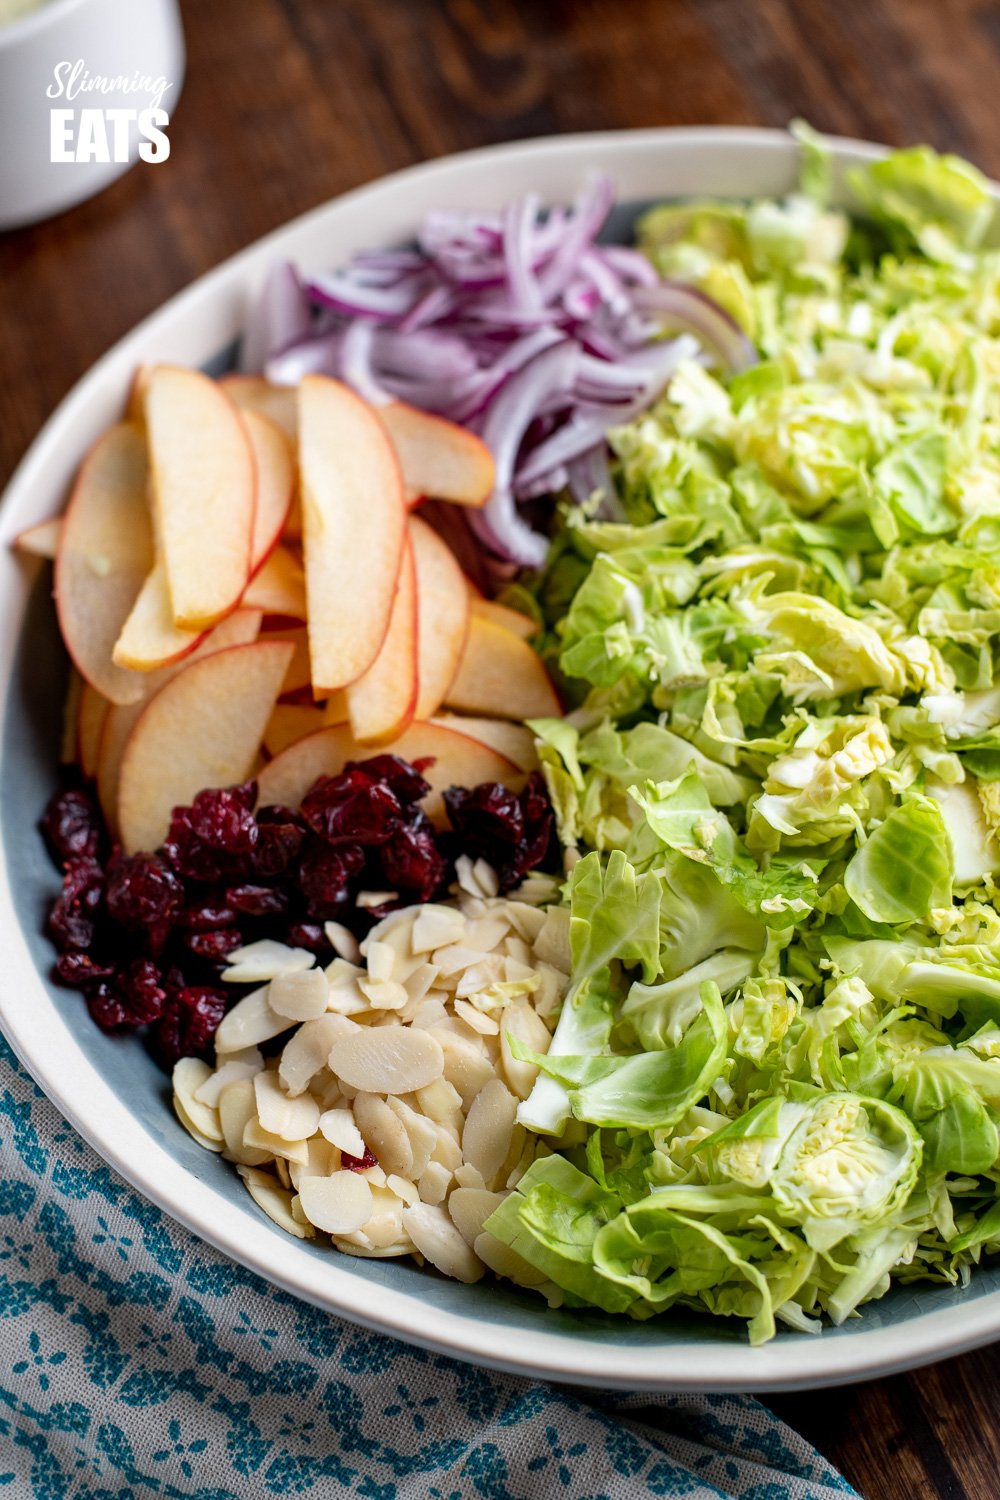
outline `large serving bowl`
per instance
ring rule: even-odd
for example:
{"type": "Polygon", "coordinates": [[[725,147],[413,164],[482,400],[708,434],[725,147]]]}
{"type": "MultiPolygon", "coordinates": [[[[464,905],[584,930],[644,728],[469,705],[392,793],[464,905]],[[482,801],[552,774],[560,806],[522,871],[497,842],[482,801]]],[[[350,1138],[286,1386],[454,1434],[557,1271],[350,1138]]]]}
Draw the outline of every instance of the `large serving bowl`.
{"type": "MultiPolygon", "coordinates": [[[[818,1337],[785,1331],[764,1348],[749,1348],[743,1323],[673,1312],[644,1324],[593,1312],[551,1311],[541,1300],[504,1283],[457,1284],[405,1261],[358,1260],[283,1233],[255,1207],[230,1164],[198,1147],[173,1119],[166,1080],[135,1038],[108,1038],[93,1025],[79,996],[51,985],[47,977],[54,954],[43,934],[44,913],[58,883],[35,827],[55,779],[66,665],[49,596],[50,574],[14,556],[8,543],[21,528],[59,512],[80,458],[99,433],[119,415],[137,363],[172,360],[220,371],[231,361],[250,296],[275,258],[292,258],[309,272],[331,267],[361,248],[405,241],[430,208],[495,209],[530,188],[545,201],[566,201],[594,169],[611,174],[621,203],[613,230],[626,237],[636,209],[656,199],[706,194],[745,197],[786,192],[795,182],[798,150],[779,132],[709,128],[586,135],[525,143],[476,152],[410,169],[315,210],[243,252],[181,293],[126,337],[79,383],[46,424],[11,483],[0,512],[0,695],[4,707],[0,751],[0,1027],[42,1088],[99,1153],[143,1193],[199,1235],[272,1282],[353,1321],[468,1360],[556,1379],[637,1389],[775,1389],[845,1382],[947,1356],[1000,1336],[1000,1266],[976,1270],[969,1288],[899,1287],[844,1326],[818,1337]]],[[[880,153],[874,147],[840,141],[834,146],[838,172],[880,153]]]]}

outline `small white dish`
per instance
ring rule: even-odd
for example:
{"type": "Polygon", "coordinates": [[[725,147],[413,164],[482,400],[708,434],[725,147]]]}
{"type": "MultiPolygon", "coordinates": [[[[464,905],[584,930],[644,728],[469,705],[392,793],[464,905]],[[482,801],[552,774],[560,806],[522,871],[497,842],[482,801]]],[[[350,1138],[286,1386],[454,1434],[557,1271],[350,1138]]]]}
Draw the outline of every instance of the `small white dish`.
{"type": "MultiPolygon", "coordinates": [[[[402,1262],[355,1260],[288,1237],[257,1210],[226,1163],[200,1150],[172,1120],[165,1083],[135,1040],[107,1038],[93,1026],[79,997],[46,982],[53,954],[41,932],[45,903],[58,885],[34,828],[54,779],[60,708],[60,653],[44,576],[34,575],[9,549],[17,531],[60,511],[70,479],[89,443],[120,414],[137,363],[170,360],[218,368],[233,352],[250,296],[275,258],[290,257],[310,272],[336,265],[357,249],[406,240],[429,207],[495,208],[531,188],[547,201],[565,201],[594,169],[609,172],[625,205],[702,193],[743,197],[786,192],[796,180],[797,149],[781,132],[705,128],[567,137],[489,149],[416,167],[327,204],[271,235],[195,283],[129,334],[92,369],[54,413],[14,476],[0,512],[0,697],[5,705],[0,754],[0,1026],[43,1089],[112,1166],[170,1214],[232,1257],[287,1290],[361,1324],[446,1353],[515,1372],[598,1386],[654,1390],[802,1388],[869,1378],[957,1353],[1000,1337],[1000,1267],[984,1265],[966,1290],[941,1287],[897,1288],[850,1323],[817,1337],[784,1331],[769,1345],[751,1350],[737,1322],[673,1315],[641,1324],[590,1312],[550,1311],[543,1302],[500,1282],[464,1286],[402,1262]]],[[[837,172],[881,153],[878,147],[836,141],[837,172]]]]}

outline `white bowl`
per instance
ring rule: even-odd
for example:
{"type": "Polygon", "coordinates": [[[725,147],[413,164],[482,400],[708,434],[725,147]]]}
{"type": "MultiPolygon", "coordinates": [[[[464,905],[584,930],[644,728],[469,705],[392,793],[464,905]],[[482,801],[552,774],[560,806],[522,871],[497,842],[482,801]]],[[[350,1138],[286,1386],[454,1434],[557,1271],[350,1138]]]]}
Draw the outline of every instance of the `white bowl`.
{"type": "MultiPolygon", "coordinates": [[[[530,188],[549,201],[565,201],[595,168],[610,173],[625,204],[698,193],[742,197],[786,192],[796,180],[797,150],[778,132],[706,128],[567,137],[489,149],[410,169],[322,207],[273,234],[201,279],[134,330],[95,366],[53,414],[13,479],[0,512],[0,693],[6,706],[0,758],[0,1026],[40,1085],[100,1154],[137,1188],[185,1225],[267,1279],[342,1316],[436,1350],[504,1369],[563,1380],[636,1389],[776,1389],[837,1383],[885,1373],[966,1350],[1000,1336],[1000,1269],[981,1268],[968,1288],[897,1288],[849,1324],[816,1337],[783,1331],[770,1345],[751,1350],[736,1322],[683,1315],[639,1323],[590,1312],[555,1311],[504,1283],[463,1286],[401,1262],[355,1260],[288,1237],[258,1211],[227,1164],[196,1147],[172,1119],[165,1086],[136,1040],[106,1038],[92,1025],[78,996],[50,986],[44,977],[53,956],[41,932],[45,902],[57,885],[34,827],[54,778],[62,669],[46,586],[8,547],[17,530],[59,512],[70,480],[88,444],[119,415],[137,363],[164,359],[217,368],[231,356],[251,295],[274,258],[289,257],[311,272],[337,264],[358,248],[404,241],[431,207],[495,208],[530,188]]],[[[881,153],[877,147],[836,142],[837,171],[881,153]]]]}

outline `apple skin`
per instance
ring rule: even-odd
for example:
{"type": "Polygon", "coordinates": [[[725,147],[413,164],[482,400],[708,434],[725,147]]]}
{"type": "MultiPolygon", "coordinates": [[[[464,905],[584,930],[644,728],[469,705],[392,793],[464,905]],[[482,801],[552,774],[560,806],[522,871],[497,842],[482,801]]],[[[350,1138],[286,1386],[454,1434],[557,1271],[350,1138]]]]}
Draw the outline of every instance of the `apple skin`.
{"type": "Polygon", "coordinates": [[[535,748],[535,735],[525,726],[508,720],[440,714],[432,720],[435,724],[478,740],[505,756],[527,773],[539,768],[535,748]]]}
{"type": "Polygon", "coordinates": [[[128,853],[159,848],[167,834],[173,807],[189,804],[202,789],[231,785],[246,780],[253,767],[293,648],[287,642],[257,641],[251,644],[230,647],[185,666],[146,705],[130,735],[122,758],[117,799],[117,821],[123,848],[128,853]]]}
{"type": "MultiPolygon", "coordinates": [[[[379,751],[391,753],[409,761],[434,758],[422,773],[432,788],[423,804],[425,811],[437,828],[447,825],[442,793],[452,785],[473,786],[483,782],[500,782],[518,790],[524,783],[524,771],[509,758],[468,735],[434,723],[414,722],[401,737],[379,751]]],[[[370,748],[358,744],[347,725],[327,727],[291,745],[261,770],[258,780],[260,806],[278,804],[296,807],[320,775],[336,775],[350,760],[363,760],[372,753],[370,748]]]]}
{"type": "Polygon", "coordinates": [[[484,506],[495,484],[495,467],[492,454],[479,437],[454,423],[399,401],[395,401],[378,408],[379,418],[387,428],[398,456],[408,496],[417,504],[425,496],[475,508],[484,506]]]}
{"type": "Polygon", "coordinates": [[[417,666],[419,686],[415,717],[422,720],[430,719],[442,704],[456,676],[465,648],[469,625],[469,596],[461,569],[447,545],[436,532],[418,517],[410,516],[409,531],[416,569],[418,621],[418,643],[417,666]]]}
{"type": "Polygon", "coordinates": [[[151,369],[141,391],[148,439],[151,489],[158,545],[165,566],[175,624],[186,630],[202,630],[218,622],[237,606],[250,576],[257,484],[255,459],[247,430],[234,404],[217,384],[199,371],[159,364],[151,369]]]}
{"type": "Polygon", "coordinates": [[[121,763],[129,737],[149,698],[166,684],[187,664],[230,646],[253,643],[259,635],[262,617],[259,611],[239,609],[204,636],[190,656],[183,661],[144,675],[142,681],[146,691],[144,699],[129,705],[112,705],[105,716],[96,755],[96,778],[98,797],[105,819],[113,836],[117,836],[117,794],[121,763]]]}
{"type": "Polygon", "coordinates": [[[456,678],[448,694],[447,706],[470,714],[509,718],[517,721],[535,718],[561,716],[562,710],[559,699],[540,659],[530,646],[511,631],[474,612],[471,616],[467,646],[456,678]]]}
{"type": "Polygon", "coordinates": [[[378,655],[365,675],[345,689],[348,718],[355,740],[368,746],[380,745],[398,738],[413,720],[418,700],[418,607],[417,580],[413,549],[407,537],[388,630],[378,655]]]}
{"type": "Polygon", "coordinates": [[[112,427],[96,441],[80,468],[63,521],[55,563],[54,585],[57,613],[64,643],[80,674],[110,701],[124,705],[140,701],[146,692],[142,676],[115,665],[112,658],[114,646],[154,560],[153,534],[146,501],[147,461],[143,434],[135,424],[120,423],[112,427]]]}
{"type": "Polygon", "coordinates": [[[369,407],[346,386],[327,377],[309,375],[299,385],[299,448],[304,534],[304,553],[313,689],[318,698],[358,680],[373,665],[388,631],[403,558],[406,513],[400,468],[384,427],[369,407]]]}

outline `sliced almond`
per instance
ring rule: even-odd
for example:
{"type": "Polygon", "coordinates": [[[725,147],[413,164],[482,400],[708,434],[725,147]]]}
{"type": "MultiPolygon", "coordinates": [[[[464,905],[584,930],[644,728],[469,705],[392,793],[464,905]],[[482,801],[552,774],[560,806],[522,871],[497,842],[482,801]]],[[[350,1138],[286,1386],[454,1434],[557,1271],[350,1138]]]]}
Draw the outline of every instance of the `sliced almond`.
{"type": "Polygon", "coordinates": [[[468,1109],[480,1091],[495,1075],[491,1062],[473,1042],[457,1035],[444,1027],[436,1027],[432,1034],[440,1046],[443,1056],[443,1075],[461,1096],[463,1107],[468,1109]]]}
{"type": "Polygon", "coordinates": [[[253,1046],[279,1035],[290,1028],[293,1023],[289,1018],[277,1014],[271,1007],[268,1000],[268,987],[264,986],[243,997],[222,1019],[214,1037],[217,1057],[253,1046]]]}
{"type": "Polygon", "coordinates": [[[442,1075],[444,1056],[440,1045],[428,1032],[400,1026],[358,1029],[333,1045],[329,1055],[329,1064],[334,1073],[348,1084],[371,1093],[408,1093],[429,1084],[442,1075]]]}
{"type": "Polygon", "coordinates": [[[281,1056],[278,1073],[287,1093],[293,1097],[305,1091],[314,1077],[326,1067],[330,1049],[339,1038],[354,1031],[355,1023],[343,1016],[328,1013],[320,1017],[303,1023],[286,1043],[281,1056]]]}
{"type": "Polygon", "coordinates": [[[373,1205],[372,1189],[363,1176],[351,1171],[338,1171],[327,1177],[302,1176],[298,1184],[298,1193],[302,1209],[310,1223],[329,1233],[344,1234],[360,1229],[371,1216],[373,1205]]]}
{"type": "Polygon", "coordinates": [[[519,996],[504,1009],[500,1029],[501,1062],[505,1077],[511,1089],[518,1099],[526,1100],[533,1087],[539,1071],[536,1064],[515,1059],[511,1050],[509,1037],[513,1036],[537,1053],[547,1053],[551,1040],[548,1029],[527,1000],[519,996]]]}
{"type": "Polygon", "coordinates": [[[466,999],[456,999],[455,1004],[455,1013],[463,1019],[473,1030],[482,1035],[498,1036],[499,1032],[499,1026],[497,1021],[479,1010],[466,999]]]}
{"type": "Polygon", "coordinates": [[[418,1179],[418,1187],[421,1200],[427,1204],[436,1205],[443,1203],[446,1198],[453,1179],[453,1174],[439,1162],[430,1161],[418,1179]]]}
{"type": "Polygon", "coordinates": [[[365,1143],[355,1122],[353,1112],[346,1108],[335,1108],[324,1111],[319,1120],[319,1130],[326,1139],[340,1150],[356,1158],[363,1158],[365,1150],[365,1143]]]}
{"type": "Polygon", "coordinates": [[[412,1156],[411,1172],[414,1178],[418,1178],[423,1172],[428,1164],[437,1141],[437,1131],[433,1122],[423,1118],[411,1107],[398,1097],[390,1096],[385,1102],[402,1124],[409,1140],[412,1156]]]}
{"type": "Polygon", "coordinates": [[[480,1279],[484,1273],[484,1267],[457,1230],[445,1210],[440,1207],[421,1203],[404,1209],[402,1216],[404,1229],[422,1255],[444,1274],[467,1284],[480,1279]]]}
{"type": "Polygon", "coordinates": [[[570,926],[570,913],[567,907],[552,906],[547,910],[544,922],[533,942],[534,953],[537,959],[549,964],[565,973],[570,972],[571,960],[569,936],[570,926]]]}
{"type": "Polygon", "coordinates": [[[275,1157],[281,1156],[290,1162],[305,1164],[308,1160],[308,1140],[291,1141],[264,1129],[257,1118],[252,1118],[244,1129],[244,1144],[246,1148],[261,1150],[275,1157]]]}
{"type": "Polygon", "coordinates": [[[482,1188],[458,1186],[453,1190],[448,1200],[448,1210],[456,1226],[468,1245],[472,1247],[482,1231],[484,1222],[504,1201],[506,1194],[489,1191],[482,1188]]]}
{"type": "Polygon", "coordinates": [[[296,1021],[315,1019],[326,1011],[329,994],[329,983],[323,971],[315,968],[310,968],[278,974],[270,983],[267,1001],[275,1012],[296,1021]]]}
{"type": "Polygon", "coordinates": [[[411,941],[413,954],[421,954],[431,952],[438,948],[462,942],[466,926],[465,918],[456,908],[429,903],[422,907],[413,924],[411,941]]]}
{"type": "Polygon", "coordinates": [[[354,1118],[365,1143],[386,1172],[408,1177],[413,1173],[413,1154],[408,1133],[402,1121],[383,1099],[372,1093],[359,1093],[354,1103],[354,1118]]]}
{"type": "Polygon", "coordinates": [[[283,1230],[301,1239],[314,1237],[315,1231],[310,1223],[302,1224],[296,1219],[292,1211],[293,1195],[268,1174],[251,1168],[243,1168],[241,1175],[250,1194],[261,1209],[283,1230]]]}
{"type": "Polygon", "coordinates": [[[319,1128],[320,1109],[309,1093],[289,1096],[282,1087],[278,1075],[271,1070],[256,1074],[254,1085],[258,1117],[262,1128],[270,1134],[289,1142],[308,1140],[319,1128]]]}
{"type": "Polygon", "coordinates": [[[175,1113],[180,1122],[196,1142],[205,1149],[217,1153],[223,1151],[223,1144],[221,1140],[206,1134],[195,1124],[188,1114],[178,1096],[173,1094],[173,1105],[175,1113]]]}
{"type": "Polygon", "coordinates": [[[255,1095],[252,1082],[248,1080],[241,1080],[225,1086],[220,1095],[218,1109],[221,1128],[224,1136],[226,1157],[234,1162],[249,1166],[257,1166],[273,1159],[273,1153],[265,1149],[252,1148],[246,1145],[244,1136],[247,1126],[256,1119],[255,1095]]]}
{"type": "Polygon", "coordinates": [[[222,1090],[231,1083],[245,1079],[251,1079],[263,1066],[262,1059],[255,1063],[232,1058],[209,1073],[203,1082],[195,1091],[195,1098],[204,1105],[217,1109],[222,1090]]]}
{"type": "Polygon", "coordinates": [[[360,948],[357,938],[345,925],[335,922],[329,921],[324,924],[325,935],[339,957],[353,964],[357,964],[360,958],[360,948]]]}
{"type": "Polygon", "coordinates": [[[462,1105],[461,1097],[453,1086],[443,1077],[431,1084],[417,1091],[416,1098],[420,1110],[431,1119],[437,1121],[452,1120],[460,1113],[462,1105]]]}
{"type": "Polygon", "coordinates": [[[498,1174],[510,1149],[517,1107],[514,1097],[500,1079],[492,1078],[481,1090],[470,1107],[462,1136],[463,1157],[479,1170],[486,1184],[490,1185],[498,1174]]]}
{"type": "Polygon", "coordinates": [[[183,1109],[186,1116],[200,1133],[216,1143],[221,1148],[223,1137],[217,1110],[213,1105],[209,1105],[197,1098],[197,1092],[210,1078],[212,1070],[204,1061],[193,1057],[179,1059],[172,1070],[172,1086],[175,1100],[183,1109]]]}
{"type": "Polygon", "coordinates": [[[264,939],[236,949],[230,954],[227,968],[223,970],[221,977],[226,982],[251,983],[271,980],[278,975],[311,968],[315,962],[315,956],[305,949],[293,948],[270,939],[264,939]]]}
{"type": "Polygon", "coordinates": [[[378,1010],[399,1010],[408,1003],[409,997],[406,989],[402,984],[390,979],[383,980],[361,979],[358,983],[358,988],[368,1001],[372,1008],[378,1010]]]}
{"type": "Polygon", "coordinates": [[[380,941],[376,941],[369,944],[367,950],[367,968],[370,979],[376,981],[389,981],[393,976],[393,970],[396,958],[396,950],[390,943],[380,941]]]}

